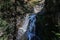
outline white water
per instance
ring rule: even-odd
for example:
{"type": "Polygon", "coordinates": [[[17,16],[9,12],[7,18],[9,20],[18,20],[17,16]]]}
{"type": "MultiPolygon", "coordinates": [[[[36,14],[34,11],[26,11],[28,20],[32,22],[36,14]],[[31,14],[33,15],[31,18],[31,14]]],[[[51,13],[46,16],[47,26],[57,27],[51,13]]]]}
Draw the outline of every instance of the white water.
{"type": "Polygon", "coordinates": [[[28,40],[31,40],[35,35],[35,28],[36,16],[37,15],[33,14],[31,16],[30,14],[29,21],[30,19],[29,26],[29,27],[27,31],[28,40]]]}

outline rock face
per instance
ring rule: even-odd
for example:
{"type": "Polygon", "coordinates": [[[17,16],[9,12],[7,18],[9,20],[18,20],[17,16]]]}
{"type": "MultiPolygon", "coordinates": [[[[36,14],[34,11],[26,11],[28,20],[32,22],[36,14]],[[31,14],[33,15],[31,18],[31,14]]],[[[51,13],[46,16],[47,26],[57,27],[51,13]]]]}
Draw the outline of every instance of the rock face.
{"type": "Polygon", "coordinates": [[[28,25],[29,24],[29,14],[26,14],[26,16],[24,17],[24,19],[21,21],[21,19],[19,19],[19,18],[17,19],[17,28],[18,26],[20,27],[18,28],[17,36],[16,36],[16,40],[21,40],[21,39],[23,40],[24,39],[24,37],[22,38],[22,37],[25,33],[27,31],[28,25]],[[21,22],[19,22],[20,20],[21,22]],[[20,26],[19,25],[20,25],[20,26]]]}
{"type": "MultiPolygon", "coordinates": [[[[58,19],[57,20],[58,16],[57,18],[58,13],[60,13],[59,11],[60,9],[58,5],[60,4],[57,4],[57,0],[50,0],[46,1],[48,0],[45,1],[46,5],[45,3],[45,9],[46,7],[45,12],[43,9],[44,13],[43,11],[42,16],[40,13],[42,12],[39,12],[37,16],[37,20],[36,25],[37,26],[36,29],[36,36],[37,34],[40,38],[41,36],[41,40],[60,40],[60,39],[58,39],[56,35],[54,35],[56,34],[51,31],[58,32],[60,32],[56,30],[60,30],[58,28],[60,27],[56,27],[56,26],[58,22],[57,23],[58,19]],[[54,3],[53,4],[53,2],[54,2],[54,3]],[[57,11],[57,9],[58,9],[58,10],[57,11]],[[40,31],[39,32],[39,30],[40,30],[40,31]],[[41,34],[41,35],[40,36],[40,34],[41,34]]],[[[60,19],[59,18],[59,20],[60,20],[60,19]]]]}

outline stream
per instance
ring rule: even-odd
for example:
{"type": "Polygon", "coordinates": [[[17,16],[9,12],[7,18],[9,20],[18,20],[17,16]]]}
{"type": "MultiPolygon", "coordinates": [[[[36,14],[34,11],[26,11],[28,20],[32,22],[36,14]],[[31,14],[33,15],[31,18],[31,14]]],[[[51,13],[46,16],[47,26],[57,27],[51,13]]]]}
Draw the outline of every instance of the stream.
{"type": "Polygon", "coordinates": [[[33,14],[29,16],[29,27],[27,33],[28,40],[31,40],[35,35],[35,28],[36,16],[37,15],[33,14]]]}

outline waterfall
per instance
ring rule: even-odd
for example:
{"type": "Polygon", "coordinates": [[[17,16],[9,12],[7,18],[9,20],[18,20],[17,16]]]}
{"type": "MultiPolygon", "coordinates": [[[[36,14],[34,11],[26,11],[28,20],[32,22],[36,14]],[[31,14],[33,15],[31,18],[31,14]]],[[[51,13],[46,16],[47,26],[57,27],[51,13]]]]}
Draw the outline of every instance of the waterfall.
{"type": "Polygon", "coordinates": [[[26,31],[27,37],[28,39],[31,40],[32,37],[35,36],[35,24],[36,18],[36,14],[31,14],[30,17],[28,13],[24,19],[25,19],[23,22],[22,28],[21,26],[18,30],[18,33],[16,39],[17,40],[21,40],[21,38],[24,34],[26,31]]]}
{"type": "Polygon", "coordinates": [[[40,4],[35,6],[34,9],[34,13],[31,13],[30,17],[29,15],[29,26],[27,27],[29,27],[27,31],[27,34],[28,40],[41,40],[36,34],[35,32],[36,28],[35,30],[36,26],[35,23],[37,19],[36,18],[36,14],[40,12],[42,12],[39,14],[43,14],[44,11],[42,11],[44,6],[44,2],[46,0],[41,1],[43,2],[40,2],[40,4]]]}
{"type": "MultiPolygon", "coordinates": [[[[17,37],[16,40],[25,40],[25,39],[23,39],[23,37],[20,36],[23,36],[26,33],[27,36],[27,39],[26,40],[40,40],[40,38],[38,36],[36,36],[35,31],[36,29],[35,28],[36,28],[35,22],[36,22],[36,15],[38,12],[41,12],[42,9],[43,9],[44,6],[44,2],[45,0],[42,1],[39,5],[37,5],[34,7],[34,13],[28,14],[26,15],[25,19],[21,28],[21,27],[18,29],[18,34],[17,34],[17,37]],[[37,38],[37,39],[34,39],[37,38]],[[36,37],[34,38],[34,37],[36,37]],[[22,38],[22,39],[21,39],[22,38]]],[[[42,13],[41,13],[42,14],[42,13]]]]}
{"type": "Polygon", "coordinates": [[[33,14],[31,16],[30,14],[29,21],[29,27],[27,31],[28,40],[31,40],[35,35],[35,26],[36,16],[37,15],[33,14]]]}

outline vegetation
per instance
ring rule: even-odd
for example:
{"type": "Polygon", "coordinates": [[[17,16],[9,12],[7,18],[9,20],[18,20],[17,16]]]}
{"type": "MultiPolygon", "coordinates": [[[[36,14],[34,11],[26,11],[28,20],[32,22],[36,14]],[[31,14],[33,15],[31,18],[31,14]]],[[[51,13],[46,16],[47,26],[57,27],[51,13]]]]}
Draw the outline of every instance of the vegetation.
{"type": "MultiPolygon", "coordinates": [[[[34,11],[32,11],[34,6],[37,4],[39,4],[39,1],[33,0],[29,1],[15,0],[11,1],[13,0],[3,0],[5,1],[1,0],[0,1],[0,31],[1,33],[0,34],[3,33],[0,37],[0,40],[7,40],[9,38],[10,34],[13,36],[13,40],[15,40],[16,33],[17,29],[16,24],[16,17],[18,16],[22,16],[20,15],[25,16],[23,15],[27,13],[31,13],[34,11]]],[[[57,18],[57,13],[60,13],[59,11],[60,9],[60,5],[59,7],[60,3],[59,4],[60,1],[56,1],[56,0],[55,1],[51,0],[49,0],[45,2],[45,9],[44,7],[45,11],[44,9],[45,13],[42,15],[41,16],[38,12],[37,16],[37,20],[36,24],[38,28],[36,28],[37,32],[36,34],[40,36],[39,37],[41,36],[43,40],[60,40],[60,25],[59,27],[60,23],[58,23],[58,18],[57,20],[58,16],[57,18]],[[49,23],[48,24],[48,25],[45,24],[49,23]],[[59,24],[59,25],[58,26],[58,24],[59,24]],[[38,31],[38,29],[39,29],[39,30],[38,31]],[[42,31],[39,31],[40,30],[42,31]],[[40,32],[40,33],[39,34],[39,32],[40,32]]]]}
{"type": "Polygon", "coordinates": [[[0,0],[0,27],[2,31],[0,31],[4,33],[5,34],[1,34],[0,40],[8,40],[9,38],[10,34],[13,36],[13,40],[15,40],[16,37],[15,37],[17,29],[16,24],[16,17],[21,15],[25,15],[24,14],[32,12],[32,7],[34,6],[31,6],[27,3],[25,1],[19,0],[0,0]],[[8,39],[6,39],[5,38],[6,35],[6,38],[8,38],[8,39]]]}

